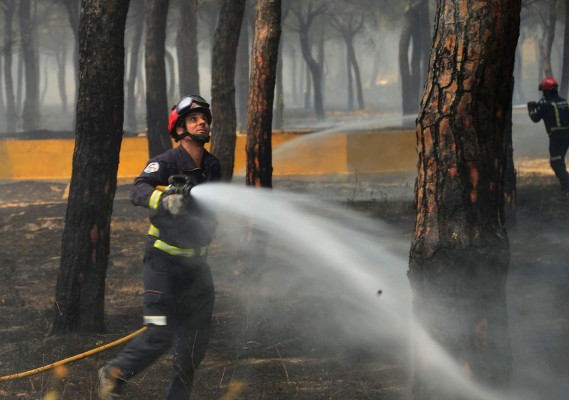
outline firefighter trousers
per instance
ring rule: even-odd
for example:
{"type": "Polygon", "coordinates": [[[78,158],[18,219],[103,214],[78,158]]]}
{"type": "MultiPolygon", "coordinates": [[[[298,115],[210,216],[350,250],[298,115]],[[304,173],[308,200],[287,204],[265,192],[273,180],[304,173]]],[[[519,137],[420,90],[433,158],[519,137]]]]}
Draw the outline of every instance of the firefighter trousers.
{"type": "Polygon", "coordinates": [[[144,262],[144,319],[149,329],[133,339],[109,365],[119,367],[125,381],[143,370],[169,349],[173,344],[173,371],[166,397],[167,400],[189,400],[195,371],[205,355],[208,343],[215,296],[211,271],[204,259],[197,259],[147,253],[144,262]]]}
{"type": "Polygon", "coordinates": [[[561,186],[561,190],[565,192],[569,192],[569,174],[566,168],[565,158],[569,145],[569,132],[564,131],[551,134],[549,143],[550,165],[559,181],[561,186]]]}

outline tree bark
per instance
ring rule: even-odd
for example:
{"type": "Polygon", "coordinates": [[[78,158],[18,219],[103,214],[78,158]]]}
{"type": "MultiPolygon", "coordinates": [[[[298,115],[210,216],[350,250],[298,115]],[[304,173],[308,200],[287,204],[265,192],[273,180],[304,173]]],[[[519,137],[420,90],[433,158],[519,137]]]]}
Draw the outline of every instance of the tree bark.
{"type": "Polygon", "coordinates": [[[73,166],[67,210],[63,235],[60,267],[56,287],[52,335],[80,331],[91,332],[104,330],[104,290],[110,243],[110,224],[123,131],[124,31],[129,1],[123,0],[83,0],[79,27],[80,79],[79,95],[76,112],[76,142],[73,157],[73,166]]]}
{"type": "MultiPolygon", "coordinates": [[[[509,259],[509,244],[504,224],[503,181],[507,158],[505,132],[506,118],[511,102],[515,50],[519,32],[520,0],[475,2],[468,0],[440,0],[437,4],[434,39],[429,72],[417,121],[417,140],[419,157],[415,196],[417,211],[414,237],[410,252],[409,278],[414,292],[414,313],[431,337],[440,343],[462,366],[465,373],[476,381],[498,386],[507,384],[511,369],[511,356],[506,305],[505,285],[509,259]]],[[[413,399],[462,399],[465,394],[448,392],[450,387],[437,376],[427,355],[417,346],[413,387],[413,399]]]]}
{"type": "Polygon", "coordinates": [[[250,186],[272,188],[272,121],[273,105],[279,42],[281,33],[281,0],[258,0],[254,39],[251,60],[251,76],[249,94],[248,122],[246,150],[247,159],[246,176],[246,184],[250,186]]]}
{"type": "Polygon", "coordinates": [[[245,0],[222,0],[219,22],[215,34],[212,61],[212,113],[215,117],[212,128],[212,139],[211,150],[219,159],[221,164],[222,180],[229,181],[233,178],[236,132],[235,85],[235,69],[238,43],[240,30],[245,9],[245,0]]]}
{"type": "Polygon", "coordinates": [[[16,103],[14,91],[14,85],[12,73],[12,52],[13,34],[12,23],[15,11],[15,0],[4,1],[4,43],[3,53],[4,57],[4,76],[6,99],[6,132],[15,132],[18,118],[16,110],[16,103]]]}
{"type": "Polygon", "coordinates": [[[149,156],[153,157],[171,148],[172,144],[168,130],[168,108],[165,63],[165,50],[166,28],[169,0],[148,0],[146,14],[145,66],[146,72],[146,101],[147,123],[147,135],[149,147],[149,156]]]}
{"type": "Polygon", "coordinates": [[[133,20],[134,18],[134,30],[130,48],[129,67],[126,85],[126,112],[125,110],[126,126],[129,131],[136,131],[138,128],[138,124],[136,118],[136,107],[135,86],[139,68],[139,56],[144,26],[145,4],[145,0],[132,1],[130,10],[133,20]]]}
{"type": "Polygon", "coordinates": [[[34,131],[39,129],[41,121],[40,96],[39,79],[39,60],[37,36],[35,25],[32,20],[30,0],[21,0],[19,13],[20,17],[20,30],[22,46],[22,55],[24,60],[25,82],[25,96],[23,106],[24,111],[23,124],[22,126],[24,131],[34,131]]]}
{"type": "Polygon", "coordinates": [[[178,0],[179,10],[179,16],[178,35],[176,41],[176,47],[178,62],[178,78],[179,82],[180,98],[187,95],[200,93],[199,80],[199,67],[198,36],[197,27],[198,23],[197,14],[197,0],[178,0]]]}

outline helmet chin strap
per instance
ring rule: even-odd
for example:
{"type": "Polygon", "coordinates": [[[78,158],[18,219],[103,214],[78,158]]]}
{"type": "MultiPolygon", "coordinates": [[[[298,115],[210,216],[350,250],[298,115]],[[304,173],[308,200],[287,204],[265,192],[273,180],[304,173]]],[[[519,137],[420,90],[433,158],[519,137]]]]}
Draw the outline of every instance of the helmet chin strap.
{"type": "Polygon", "coordinates": [[[196,135],[191,133],[186,130],[183,130],[185,131],[180,134],[179,134],[176,140],[177,143],[179,141],[185,137],[189,137],[194,141],[201,144],[205,144],[209,142],[210,140],[210,136],[208,135],[207,137],[196,135]]]}

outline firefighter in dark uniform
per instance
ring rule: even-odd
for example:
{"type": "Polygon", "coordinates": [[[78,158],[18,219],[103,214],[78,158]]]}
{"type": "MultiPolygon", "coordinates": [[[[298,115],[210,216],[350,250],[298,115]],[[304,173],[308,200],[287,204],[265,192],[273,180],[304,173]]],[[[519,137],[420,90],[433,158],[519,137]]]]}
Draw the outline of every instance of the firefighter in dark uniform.
{"type": "Polygon", "coordinates": [[[569,147],[569,108],[566,100],[558,95],[558,84],[555,79],[551,77],[547,77],[539,84],[539,90],[543,92],[543,97],[537,102],[529,102],[527,105],[530,118],[536,123],[543,119],[549,139],[550,164],[561,185],[561,189],[565,194],[569,194],[569,174],[566,168],[565,159],[566,154],[569,147]]]}
{"type": "Polygon", "coordinates": [[[115,358],[99,370],[99,397],[106,400],[116,398],[125,382],[146,368],[173,345],[174,352],[173,371],[166,397],[167,400],[189,399],[195,371],[206,353],[214,303],[214,288],[211,272],[206,259],[216,226],[215,218],[192,199],[190,192],[193,186],[203,183],[220,180],[220,166],[217,158],[204,149],[204,144],[208,142],[212,117],[208,103],[199,96],[193,95],[182,98],[178,104],[172,108],[169,121],[169,133],[180,145],[149,160],[142,174],[135,179],[131,194],[133,204],[148,208],[151,222],[145,249],[144,262],[144,322],[148,329],[130,342],[115,358]]]}

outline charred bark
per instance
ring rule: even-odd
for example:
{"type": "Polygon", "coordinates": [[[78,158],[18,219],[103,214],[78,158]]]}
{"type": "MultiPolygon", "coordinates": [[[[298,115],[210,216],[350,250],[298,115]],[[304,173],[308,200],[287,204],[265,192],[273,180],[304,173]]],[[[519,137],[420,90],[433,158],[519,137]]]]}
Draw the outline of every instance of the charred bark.
{"type": "Polygon", "coordinates": [[[211,150],[220,160],[223,180],[230,181],[233,176],[236,135],[235,80],[235,70],[237,50],[240,30],[245,8],[245,0],[223,0],[221,7],[219,21],[215,34],[212,61],[212,113],[215,117],[212,128],[212,139],[211,150]]]}
{"type": "MultiPolygon", "coordinates": [[[[505,284],[509,260],[509,247],[504,218],[503,180],[507,157],[505,131],[507,115],[511,106],[514,58],[519,31],[520,1],[503,1],[473,2],[469,0],[440,0],[438,5],[430,67],[417,122],[417,136],[419,159],[415,195],[417,211],[414,237],[410,253],[409,277],[414,293],[414,313],[431,337],[440,343],[462,366],[466,374],[477,381],[496,386],[507,384],[511,368],[511,357],[506,306],[505,284]]],[[[417,361],[424,355],[418,347],[413,389],[414,399],[460,399],[463,394],[447,392],[447,385],[429,368],[430,360],[417,361]]]]}
{"type": "Polygon", "coordinates": [[[248,122],[246,152],[247,157],[246,180],[247,185],[258,187],[272,187],[272,119],[278,50],[281,32],[281,0],[258,0],[254,39],[251,60],[251,76],[249,94],[248,122]]]}
{"type": "Polygon", "coordinates": [[[120,150],[123,132],[124,31],[129,1],[120,0],[84,0],[81,9],[79,36],[80,48],[80,84],[76,115],[76,142],[73,157],[73,167],[62,244],[60,267],[56,287],[52,335],[80,331],[91,332],[104,330],[104,290],[110,243],[110,223],[115,192],[120,150]]]}
{"type": "Polygon", "coordinates": [[[149,156],[153,157],[171,148],[172,144],[167,128],[168,122],[168,107],[167,96],[165,56],[166,25],[169,0],[147,0],[146,21],[145,62],[146,76],[146,100],[147,122],[147,135],[149,147],[149,156]]]}
{"type": "Polygon", "coordinates": [[[197,0],[178,0],[179,8],[179,17],[178,34],[176,43],[176,47],[178,62],[178,74],[180,97],[187,95],[200,93],[199,80],[199,70],[198,66],[199,62],[197,22],[197,0]]]}

